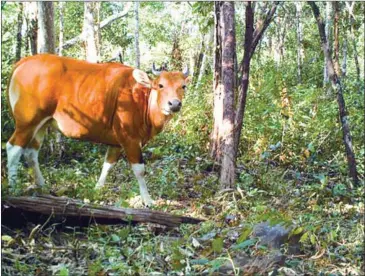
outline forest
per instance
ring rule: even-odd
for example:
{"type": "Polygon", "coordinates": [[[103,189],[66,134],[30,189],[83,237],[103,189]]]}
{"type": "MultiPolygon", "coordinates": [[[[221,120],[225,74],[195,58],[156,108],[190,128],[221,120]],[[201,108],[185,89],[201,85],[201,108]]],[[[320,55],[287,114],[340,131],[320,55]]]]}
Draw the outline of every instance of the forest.
{"type": "Polygon", "coordinates": [[[296,275],[364,275],[364,243],[364,22],[365,6],[363,2],[350,1],[320,2],[222,2],[25,2],[1,1],[1,209],[1,275],[296,275]],[[141,159],[145,162],[145,183],[154,202],[149,207],[139,189],[141,178],[125,151],[107,176],[103,187],[96,189],[104,173],[107,145],[72,139],[48,127],[39,156],[39,167],[45,182],[44,186],[35,185],[37,173],[33,163],[21,157],[16,182],[11,183],[7,149],[15,128],[14,115],[7,93],[15,63],[25,58],[44,53],[88,61],[90,67],[105,63],[123,64],[132,67],[153,80],[174,71],[189,72],[181,108],[156,136],[143,147],[141,159]],[[88,211],[86,223],[58,215],[68,206],[78,206],[75,212],[88,211]],[[26,215],[27,208],[40,209],[49,213],[26,215]],[[20,212],[15,206],[24,199],[29,200],[20,212]],[[98,215],[109,219],[105,224],[94,219],[98,215]],[[44,205],[48,198],[52,198],[54,206],[44,205]]]}

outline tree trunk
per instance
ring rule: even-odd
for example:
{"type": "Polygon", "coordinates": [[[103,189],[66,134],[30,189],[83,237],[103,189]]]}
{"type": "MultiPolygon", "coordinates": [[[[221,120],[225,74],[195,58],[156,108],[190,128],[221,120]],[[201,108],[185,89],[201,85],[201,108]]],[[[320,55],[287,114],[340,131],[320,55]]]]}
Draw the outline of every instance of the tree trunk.
{"type": "Polygon", "coordinates": [[[198,77],[195,88],[197,89],[200,87],[202,80],[203,77],[207,69],[208,61],[208,56],[210,56],[211,46],[212,43],[214,38],[214,29],[211,29],[208,36],[207,35],[207,40],[205,44],[205,49],[203,57],[201,66],[200,68],[198,77]]]}
{"type": "Polygon", "coordinates": [[[358,57],[357,47],[356,44],[355,26],[355,20],[353,12],[355,2],[353,2],[350,4],[349,2],[345,2],[348,9],[350,20],[350,26],[351,24],[350,31],[350,36],[352,43],[353,50],[357,76],[357,82],[359,83],[361,82],[360,69],[358,57]]]}
{"type": "Polygon", "coordinates": [[[221,139],[219,135],[220,133],[220,127],[222,124],[223,115],[222,86],[222,37],[221,14],[221,2],[214,2],[215,25],[214,38],[214,75],[213,84],[214,96],[213,119],[213,129],[211,139],[211,157],[219,163],[221,154],[221,139]]]}
{"type": "MultiPolygon", "coordinates": [[[[255,30],[254,29],[254,13],[251,1],[246,4],[246,27],[244,47],[244,54],[242,62],[242,73],[243,71],[241,82],[241,92],[239,96],[237,110],[235,120],[235,135],[234,140],[235,148],[234,152],[238,154],[239,145],[243,123],[244,114],[246,105],[247,93],[248,92],[249,80],[250,62],[252,57],[255,52],[256,48],[262,37],[264,33],[270,24],[278,6],[280,2],[275,2],[271,8],[267,13],[264,19],[259,21],[255,30]]],[[[237,157],[235,155],[235,160],[237,157]]]]}
{"type": "Polygon", "coordinates": [[[65,2],[59,2],[59,40],[58,55],[61,56],[63,55],[62,50],[63,52],[64,34],[64,10],[65,2]]]}
{"type": "Polygon", "coordinates": [[[301,69],[302,71],[303,53],[304,49],[303,48],[303,29],[301,21],[302,7],[302,3],[300,2],[295,2],[296,8],[296,20],[297,40],[297,75],[298,83],[302,83],[302,74],[301,69]]]}
{"type": "Polygon", "coordinates": [[[25,2],[24,5],[25,14],[27,25],[27,36],[29,43],[30,47],[31,55],[33,55],[37,54],[37,44],[38,24],[38,17],[37,6],[37,2],[25,2]]]}
{"type": "Polygon", "coordinates": [[[53,2],[40,1],[38,4],[38,53],[55,53],[55,49],[54,26],[54,13],[53,2]]]}
{"type": "Polygon", "coordinates": [[[241,92],[239,96],[238,104],[235,121],[235,149],[236,154],[235,159],[236,159],[238,153],[239,143],[243,122],[243,120],[246,104],[249,81],[250,63],[251,59],[250,55],[251,50],[251,46],[253,42],[254,26],[254,13],[251,2],[246,3],[245,19],[245,23],[246,29],[245,27],[244,50],[244,54],[242,64],[241,92]]]}
{"type": "Polygon", "coordinates": [[[346,77],[347,71],[347,48],[348,46],[347,41],[348,37],[347,32],[344,32],[344,36],[343,51],[343,57],[342,64],[341,69],[342,67],[342,77],[346,77]]]}
{"type": "Polygon", "coordinates": [[[222,140],[222,162],[220,174],[220,181],[221,189],[229,188],[233,188],[235,179],[235,164],[234,131],[235,114],[234,111],[234,96],[235,64],[234,66],[236,48],[235,37],[235,21],[234,19],[235,15],[234,2],[224,2],[221,7],[222,31],[223,36],[222,39],[223,50],[222,48],[222,64],[223,98],[223,124],[220,129],[222,140]]]}
{"type": "Polygon", "coordinates": [[[201,42],[200,46],[199,51],[195,57],[195,61],[193,73],[193,80],[196,84],[197,82],[202,64],[204,56],[205,44],[204,40],[204,36],[202,34],[201,42]]]}
{"type": "MultiPolygon", "coordinates": [[[[326,41],[330,42],[329,43],[329,45],[331,45],[330,41],[331,41],[330,37],[331,21],[331,4],[330,2],[326,2],[326,12],[325,29],[326,41]]],[[[324,58],[324,65],[323,69],[324,75],[323,83],[323,87],[327,87],[326,86],[329,81],[328,74],[328,69],[326,63],[326,58],[324,58]]],[[[331,49],[329,49],[330,53],[331,55],[331,49]]]]}
{"type": "Polygon", "coordinates": [[[98,55],[96,41],[97,43],[97,35],[95,27],[95,13],[96,3],[94,2],[85,2],[84,5],[84,13],[83,32],[83,36],[82,34],[85,44],[85,56],[87,61],[96,63],[98,60],[98,55]]]}
{"type": "Polygon", "coordinates": [[[326,39],[325,28],[320,12],[317,5],[313,2],[307,2],[311,7],[313,11],[314,16],[317,22],[320,37],[324,54],[326,59],[326,63],[329,77],[331,81],[333,89],[337,92],[337,100],[339,108],[339,114],[342,125],[343,139],[346,151],[350,177],[352,177],[354,185],[358,185],[358,176],[357,172],[355,155],[353,149],[352,145],[352,141],[348,119],[348,114],[346,108],[345,102],[343,96],[343,90],[341,82],[338,75],[336,74],[331,56],[329,49],[329,44],[326,39]]]}
{"type": "Polygon", "coordinates": [[[23,15],[23,3],[21,2],[19,2],[19,11],[17,21],[17,38],[16,49],[15,58],[15,62],[19,61],[21,58],[22,39],[22,33],[23,15]]]}
{"type": "Polygon", "coordinates": [[[135,2],[135,48],[136,58],[136,62],[135,64],[136,68],[140,68],[140,56],[139,39],[139,2],[135,2]]]}
{"type": "Polygon", "coordinates": [[[108,224],[115,224],[135,222],[153,223],[170,227],[176,227],[183,223],[198,224],[204,220],[195,218],[175,215],[147,209],[138,209],[120,208],[112,206],[100,206],[93,204],[87,204],[81,201],[65,197],[57,197],[49,196],[27,197],[12,197],[5,199],[2,203],[7,205],[6,209],[2,204],[2,214],[3,218],[2,223],[6,224],[14,222],[14,215],[8,215],[8,213],[14,212],[19,221],[23,216],[23,211],[28,212],[45,215],[49,218],[57,219],[57,215],[63,223],[66,217],[68,219],[75,218],[81,222],[85,221],[89,224],[93,222],[108,224]]]}
{"type": "Polygon", "coordinates": [[[340,13],[339,2],[337,1],[333,1],[335,2],[332,2],[334,13],[334,63],[335,71],[338,76],[341,76],[342,73],[341,72],[339,58],[339,25],[340,13]]]}

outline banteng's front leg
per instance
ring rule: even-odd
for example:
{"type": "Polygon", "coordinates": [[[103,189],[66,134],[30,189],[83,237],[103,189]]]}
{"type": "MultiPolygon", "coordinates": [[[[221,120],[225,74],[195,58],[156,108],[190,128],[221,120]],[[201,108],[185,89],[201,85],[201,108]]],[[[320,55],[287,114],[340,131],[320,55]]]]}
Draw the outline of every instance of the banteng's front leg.
{"type": "Polygon", "coordinates": [[[125,148],[126,153],[128,161],[130,162],[132,169],[138,181],[140,190],[140,194],[143,202],[146,206],[150,206],[154,204],[154,202],[151,198],[148,191],[144,175],[145,175],[145,167],[142,156],[141,146],[137,143],[129,143],[125,148]]]}
{"type": "Polygon", "coordinates": [[[101,174],[99,179],[95,187],[97,189],[99,189],[103,187],[105,183],[108,173],[113,166],[115,165],[119,158],[121,154],[121,148],[119,147],[115,147],[109,146],[106,153],[104,162],[101,174]]]}

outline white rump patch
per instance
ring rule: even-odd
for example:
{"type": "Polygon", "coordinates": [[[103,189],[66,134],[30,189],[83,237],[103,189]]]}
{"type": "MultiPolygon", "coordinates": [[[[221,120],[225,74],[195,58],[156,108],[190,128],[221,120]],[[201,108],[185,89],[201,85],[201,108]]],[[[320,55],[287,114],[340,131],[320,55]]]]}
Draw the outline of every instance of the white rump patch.
{"type": "Polygon", "coordinates": [[[148,76],[145,72],[138,69],[134,69],[133,74],[134,79],[140,84],[148,88],[151,88],[151,82],[148,76]]]}
{"type": "Polygon", "coordinates": [[[20,94],[20,92],[18,88],[15,84],[14,79],[15,72],[14,72],[10,82],[9,89],[9,100],[12,111],[14,112],[14,109],[17,102],[19,98],[20,94]]]}

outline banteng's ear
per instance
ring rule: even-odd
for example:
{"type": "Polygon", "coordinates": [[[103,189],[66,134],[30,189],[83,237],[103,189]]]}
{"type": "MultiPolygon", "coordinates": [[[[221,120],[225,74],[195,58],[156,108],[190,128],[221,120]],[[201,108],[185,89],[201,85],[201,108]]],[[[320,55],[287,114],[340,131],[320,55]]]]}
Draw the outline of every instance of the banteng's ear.
{"type": "Polygon", "coordinates": [[[188,85],[191,81],[192,80],[191,76],[189,76],[185,78],[185,84],[188,85]]]}
{"type": "Polygon", "coordinates": [[[151,81],[148,76],[145,72],[138,69],[134,69],[133,74],[134,79],[140,84],[148,88],[151,88],[151,81]]]}

